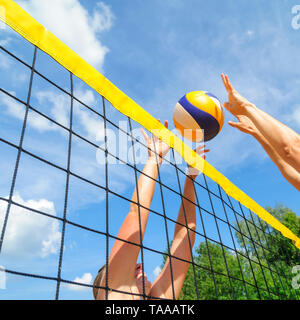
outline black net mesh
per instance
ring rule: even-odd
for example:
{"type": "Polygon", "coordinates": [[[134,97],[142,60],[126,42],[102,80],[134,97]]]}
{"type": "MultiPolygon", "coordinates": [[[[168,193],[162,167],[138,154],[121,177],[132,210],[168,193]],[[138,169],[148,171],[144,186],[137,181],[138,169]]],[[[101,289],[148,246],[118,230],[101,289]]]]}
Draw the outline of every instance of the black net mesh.
{"type": "Polygon", "coordinates": [[[70,299],[81,298],[92,299],[93,280],[102,264],[107,266],[105,286],[96,287],[105,290],[107,299],[111,291],[127,293],[138,299],[162,299],[146,294],[144,275],[143,280],[143,293],[124,292],[110,287],[109,274],[109,254],[115,239],[140,247],[139,261],[151,280],[155,279],[167,258],[170,262],[170,280],[173,298],[175,297],[173,262],[181,258],[171,254],[171,246],[176,223],[185,227],[191,256],[188,272],[179,299],[299,299],[299,292],[292,287],[292,268],[300,258],[297,250],[292,244],[246,208],[226,194],[221,187],[201,173],[194,183],[197,223],[196,230],[188,228],[185,201],[191,201],[183,196],[183,185],[186,178],[186,166],[172,148],[158,172],[154,197],[149,212],[149,221],[143,240],[140,227],[140,243],[136,244],[118,237],[118,231],[130,208],[132,191],[137,187],[137,202],[140,224],[140,201],[137,181],[143,170],[143,156],[147,154],[147,146],[137,130],[140,126],[117,111],[106,99],[95,92],[41,51],[22,41],[22,51],[9,49],[1,46],[1,56],[6,63],[1,63],[0,114],[0,162],[2,175],[0,193],[0,231],[0,271],[7,275],[7,288],[1,292],[6,299],[70,299]],[[176,218],[181,202],[183,206],[184,223],[178,222],[176,218]],[[191,234],[195,234],[195,245],[191,239],[191,234]]]}

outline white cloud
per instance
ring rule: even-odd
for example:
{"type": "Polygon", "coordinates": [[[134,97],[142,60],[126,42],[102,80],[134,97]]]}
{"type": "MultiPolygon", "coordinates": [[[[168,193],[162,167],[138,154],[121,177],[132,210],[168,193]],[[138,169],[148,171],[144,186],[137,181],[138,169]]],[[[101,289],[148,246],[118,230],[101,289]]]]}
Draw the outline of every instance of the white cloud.
{"type": "MultiPolygon", "coordinates": [[[[7,108],[7,113],[12,116],[22,121],[24,120],[24,110],[25,110],[24,106],[16,101],[5,94],[0,94],[0,102],[4,104],[7,108]]],[[[29,125],[40,131],[50,131],[58,129],[58,127],[50,122],[45,118],[42,117],[35,113],[32,113],[28,120],[29,125]]],[[[53,110],[55,110],[55,118],[63,118],[62,112],[59,108],[61,105],[61,101],[60,96],[56,95],[56,100],[53,94],[53,110]]],[[[42,96],[41,92],[40,95],[44,98],[47,94],[45,91],[42,96]]],[[[40,96],[39,102],[43,102],[43,100],[40,96]]],[[[9,92],[15,96],[17,95],[13,92],[9,92]]],[[[48,98],[52,96],[48,95],[48,98]]]]}
{"type": "Polygon", "coordinates": [[[93,29],[99,31],[99,32],[108,30],[112,27],[113,21],[115,18],[111,11],[110,10],[109,6],[108,6],[102,2],[98,2],[96,6],[99,10],[94,12],[93,23],[93,29]]]}
{"type": "MultiPolygon", "coordinates": [[[[104,129],[103,122],[101,118],[97,116],[99,118],[92,117],[89,112],[87,112],[86,108],[75,101],[73,106],[78,106],[74,108],[74,113],[78,116],[80,123],[84,129],[87,134],[88,139],[93,141],[95,140],[100,141],[104,140],[104,129]]],[[[94,106],[97,103],[94,95],[91,90],[79,90],[81,89],[75,91],[75,96],[81,101],[85,103],[90,106],[94,106]]]]}
{"type": "MultiPolygon", "coordinates": [[[[63,144],[57,144],[57,137],[51,134],[54,130],[59,134],[63,133],[62,139],[66,138],[64,130],[34,112],[30,112],[28,119],[28,125],[43,133],[49,133],[48,141],[46,145],[34,131],[26,135],[26,142],[30,147],[31,152],[40,154],[44,158],[63,162],[66,150],[63,149],[63,144]]],[[[98,162],[100,154],[104,158],[104,152],[97,153],[97,149],[89,145],[78,138],[74,139],[72,149],[71,165],[74,172],[100,184],[104,186],[105,180],[105,172],[104,161],[98,162]]],[[[25,179],[19,180],[19,191],[25,196],[39,198],[47,196],[52,200],[61,202],[62,195],[57,189],[57,179],[61,179],[61,175],[53,176],[53,172],[49,173],[43,169],[38,167],[32,168],[29,164],[25,172],[31,172],[31,179],[26,181],[25,179]]],[[[102,144],[104,140],[103,124],[103,120],[98,117],[74,100],[74,114],[73,123],[75,131],[86,138],[95,143],[102,144]]],[[[48,112],[55,120],[68,126],[69,119],[70,97],[47,90],[49,91],[37,91],[35,94],[39,104],[48,109],[48,112]]],[[[133,182],[133,176],[129,174],[129,168],[124,165],[116,165],[115,169],[112,169],[110,175],[110,184],[113,189],[122,192],[130,186],[129,182],[133,182]]],[[[4,94],[0,94],[0,100],[6,107],[6,112],[13,117],[20,120],[24,120],[24,106],[13,99],[4,94]]],[[[95,94],[91,90],[80,90],[75,93],[79,99],[92,106],[96,104],[95,94]]],[[[79,204],[83,206],[88,203],[92,203],[103,200],[103,196],[83,196],[80,191],[76,189],[79,196],[79,204]]],[[[110,131],[108,139],[111,142],[117,132],[110,131]]],[[[117,145],[110,144],[110,151],[116,153],[112,148],[117,145]]]]}
{"type": "Polygon", "coordinates": [[[102,69],[105,56],[110,50],[100,42],[97,37],[98,34],[111,28],[114,18],[109,6],[101,2],[94,6],[93,13],[89,13],[78,0],[52,0],[50,5],[48,1],[35,0],[23,1],[17,2],[38,21],[47,28],[55,35],[88,62],[95,67],[102,69]]]}
{"type": "Polygon", "coordinates": [[[162,269],[158,266],[156,266],[156,267],[153,271],[154,276],[156,277],[160,274],[161,270],[162,269]]]}
{"type": "MultiPolygon", "coordinates": [[[[6,54],[1,51],[0,54],[0,68],[6,70],[4,69],[9,69],[11,65],[11,62],[6,54]]],[[[1,40],[0,43],[0,45],[5,45],[5,40],[1,40]]]]}
{"type": "Polygon", "coordinates": [[[79,88],[75,90],[74,95],[76,97],[81,101],[90,106],[95,104],[96,102],[96,100],[92,90],[83,90],[79,88]]]}
{"type": "MultiPolygon", "coordinates": [[[[62,124],[67,127],[69,126],[69,120],[70,98],[63,94],[58,94],[54,92],[50,91],[40,91],[36,93],[39,104],[49,105],[49,109],[52,116],[56,121],[62,124]]],[[[103,121],[91,116],[91,112],[87,110],[84,106],[80,105],[77,101],[74,101],[74,114],[78,119],[82,128],[86,132],[86,137],[92,141],[97,140],[104,140],[103,121]]],[[[75,95],[80,101],[84,101],[88,105],[92,106],[96,104],[96,100],[94,95],[91,90],[76,90],[75,95]]],[[[37,129],[45,131],[50,130],[57,128],[56,125],[49,124],[49,121],[41,119],[41,117],[34,117],[31,120],[31,124],[37,129]]]]}
{"type": "MultiPolygon", "coordinates": [[[[67,127],[68,127],[69,123],[68,111],[70,107],[70,97],[66,95],[62,94],[57,94],[51,91],[38,91],[36,94],[39,104],[43,104],[47,103],[51,106],[50,111],[51,109],[51,113],[56,121],[67,127]]],[[[45,129],[49,128],[46,125],[45,129]]]]}
{"type": "Polygon", "coordinates": [[[6,46],[10,43],[12,39],[10,38],[5,38],[7,39],[0,40],[0,45],[2,46],[6,46]]]}
{"type": "MultiPolygon", "coordinates": [[[[92,284],[92,280],[93,278],[91,273],[84,273],[82,277],[77,277],[72,281],[79,283],[91,285],[92,284]]],[[[90,290],[90,287],[88,287],[72,284],[67,284],[66,286],[69,290],[76,291],[83,291],[90,290]]]]}
{"type": "MultiPolygon", "coordinates": [[[[59,229],[59,224],[57,220],[39,214],[33,213],[18,206],[13,205],[11,208],[5,235],[3,245],[3,254],[15,258],[30,258],[39,257],[44,258],[50,255],[58,252],[61,236],[59,229]]],[[[20,204],[49,214],[56,215],[53,202],[43,199],[35,200],[31,199],[26,201],[22,199],[20,195],[16,194],[13,198],[14,201],[20,204]]],[[[5,201],[0,201],[0,226],[2,227],[7,206],[5,201]]]]}
{"type": "MultiPolygon", "coordinates": [[[[12,116],[20,120],[23,120],[24,118],[24,109],[21,104],[17,102],[5,94],[3,93],[4,94],[0,94],[0,102],[4,104],[7,108],[7,112],[12,116]]],[[[13,92],[9,92],[13,95],[15,95],[15,93],[13,92]]]]}
{"type": "MultiPolygon", "coordinates": [[[[40,105],[48,106],[49,112],[54,120],[67,127],[69,126],[69,118],[70,100],[69,96],[62,94],[58,94],[52,91],[37,91],[35,95],[40,105]]],[[[74,115],[77,116],[83,129],[87,134],[87,138],[94,140],[104,140],[103,129],[103,121],[94,118],[86,111],[85,107],[79,107],[79,103],[74,100],[74,115]]],[[[24,117],[24,106],[8,96],[4,94],[0,94],[0,100],[7,108],[7,113],[16,118],[23,121],[24,117]]],[[[57,130],[60,128],[55,124],[51,123],[50,121],[32,111],[28,120],[29,125],[42,132],[57,130]]],[[[78,91],[76,96],[83,101],[90,101],[89,105],[93,105],[96,100],[91,90],[87,90],[85,91],[78,91]]],[[[9,92],[13,95],[16,96],[15,92],[9,92]]]]}

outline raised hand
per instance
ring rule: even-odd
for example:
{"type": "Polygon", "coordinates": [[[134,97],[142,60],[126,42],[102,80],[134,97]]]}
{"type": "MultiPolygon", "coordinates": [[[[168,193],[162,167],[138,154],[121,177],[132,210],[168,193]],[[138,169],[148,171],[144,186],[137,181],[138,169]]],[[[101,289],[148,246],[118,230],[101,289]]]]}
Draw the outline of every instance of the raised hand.
{"type": "MultiPolygon", "coordinates": [[[[199,146],[194,150],[197,154],[201,156],[205,159],[206,158],[205,153],[209,152],[210,151],[209,149],[205,149],[206,146],[204,145],[200,145],[202,146],[199,146]]],[[[199,172],[199,170],[189,165],[188,164],[187,175],[189,175],[194,179],[198,176],[199,172]]]]}
{"type": "Polygon", "coordinates": [[[242,115],[237,115],[236,118],[240,121],[238,122],[228,121],[228,124],[233,127],[238,129],[243,132],[249,134],[253,136],[256,136],[258,133],[259,132],[256,127],[253,123],[248,116],[242,115]]]}
{"type": "Polygon", "coordinates": [[[248,113],[248,108],[253,106],[254,105],[245,98],[238,93],[231,84],[227,75],[221,74],[221,77],[223,81],[223,83],[228,94],[228,102],[225,102],[224,105],[225,108],[236,117],[244,115],[246,116],[248,113]]]}
{"type": "MultiPolygon", "coordinates": [[[[148,155],[150,160],[152,160],[156,161],[156,156],[155,151],[157,154],[157,160],[161,163],[163,158],[164,158],[170,149],[168,145],[158,138],[156,136],[152,135],[152,137],[148,137],[148,136],[143,128],[140,129],[146,141],[148,149],[148,155]]],[[[166,120],[164,124],[167,129],[168,127],[168,121],[166,120]]],[[[160,122],[160,119],[157,120],[160,122]]]]}

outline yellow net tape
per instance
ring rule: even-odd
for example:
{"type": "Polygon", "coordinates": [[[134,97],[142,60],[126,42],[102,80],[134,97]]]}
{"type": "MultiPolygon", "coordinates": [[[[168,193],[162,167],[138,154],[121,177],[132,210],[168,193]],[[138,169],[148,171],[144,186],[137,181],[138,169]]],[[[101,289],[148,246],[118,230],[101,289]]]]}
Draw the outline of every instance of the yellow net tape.
{"type": "Polygon", "coordinates": [[[236,186],[229,180],[206,161],[199,156],[176,136],[162,125],[152,116],[114,85],[94,68],[56,37],[12,0],[0,0],[0,7],[5,9],[0,11],[0,19],[12,28],[30,42],[52,57],[60,64],[103,96],[117,109],[122,113],[138,123],[154,134],[158,136],[180,154],[187,163],[196,168],[202,172],[222,187],[227,194],[255,213],[264,221],[282,233],[282,235],[292,240],[296,247],[300,249],[300,239],[263,208],[236,186]]]}

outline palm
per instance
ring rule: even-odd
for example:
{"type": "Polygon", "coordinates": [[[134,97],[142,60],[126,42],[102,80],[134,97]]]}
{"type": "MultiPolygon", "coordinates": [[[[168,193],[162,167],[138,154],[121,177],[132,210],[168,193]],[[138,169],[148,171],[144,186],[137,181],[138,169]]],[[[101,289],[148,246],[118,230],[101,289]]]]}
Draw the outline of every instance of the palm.
{"type": "MultiPolygon", "coordinates": [[[[203,149],[205,148],[205,145],[204,145],[197,147],[194,151],[200,156],[202,156],[205,160],[206,158],[205,153],[209,152],[211,150],[207,149],[203,149]]],[[[189,165],[188,166],[187,174],[195,178],[198,176],[199,172],[199,170],[189,165]]]]}
{"type": "Polygon", "coordinates": [[[228,98],[230,106],[230,112],[234,115],[236,116],[240,115],[244,115],[246,107],[250,104],[250,102],[242,96],[235,90],[233,88],[233,90],[228,92],[228,98]]]}
{"type": "Polygon", "coordinates": [[[165,143],[161,140],[155,136],[151,137],[153,138],[148,138],[147,141],[148,151],[149,157],[154,157],[155,159],[155,153],[156,153],[163,158],[167,154],[170,149],[170,147],[165,143]]]}
{"type": "MultiPolygon", "coordinates": [[[[162,141],[162,140],[157,137],[153,135],[152,136],[151,138],[148,137],[144,130],[144,129],[141,128],[141,131],[146,141],[148,149],[148,154],[149,158],[156,159],[156,155],[158,155],[160,157],[159,161],[161,161],[166,155],[170,149],[169,145],[168,145],[162,141]]],[[[168,122],[166,119],[165,123],[165,127],[168,128],[168,122]]],[[[159,120],[158,120],[159,122],[161,121],[159,120]]]]}
{"type": "Polygon", "coordinates": [[[237,92],[231,84],[227,75],[226,76],[222,74],[221,76],[225,87],[228,94],[228,102],[224,102],[224,107],[236,117],[240,122],[235,122],[229,121],[228,123],[233,127],[237,128],[243,132],[253,135],[255,134],[257,130],[256,127],[247,115],[247,107],[253,105],[246,99],[237,92]]]}
{"type": "Polygon", "coordinates": [[[237,117],[242,115],[246,115],[247,114],[246,110],[249,105],[251,105],[251,103],[245,98],[237,92],[231,84],[229,80],[228,76],[224,76],[223,73],[221,76],[225,87],[228,94],[228,102],[224,104],[225,108],[235,116],[237,117]]]}
{"type": "Polygon", "coordinates": [[[239,119],[238,127],[240,130],[246,133],[251,134],[253,135],[256,131],[256,128],[252,121],[246,116],[244,115],[241,115],[237,116],[238,121],[239,119]]]}

